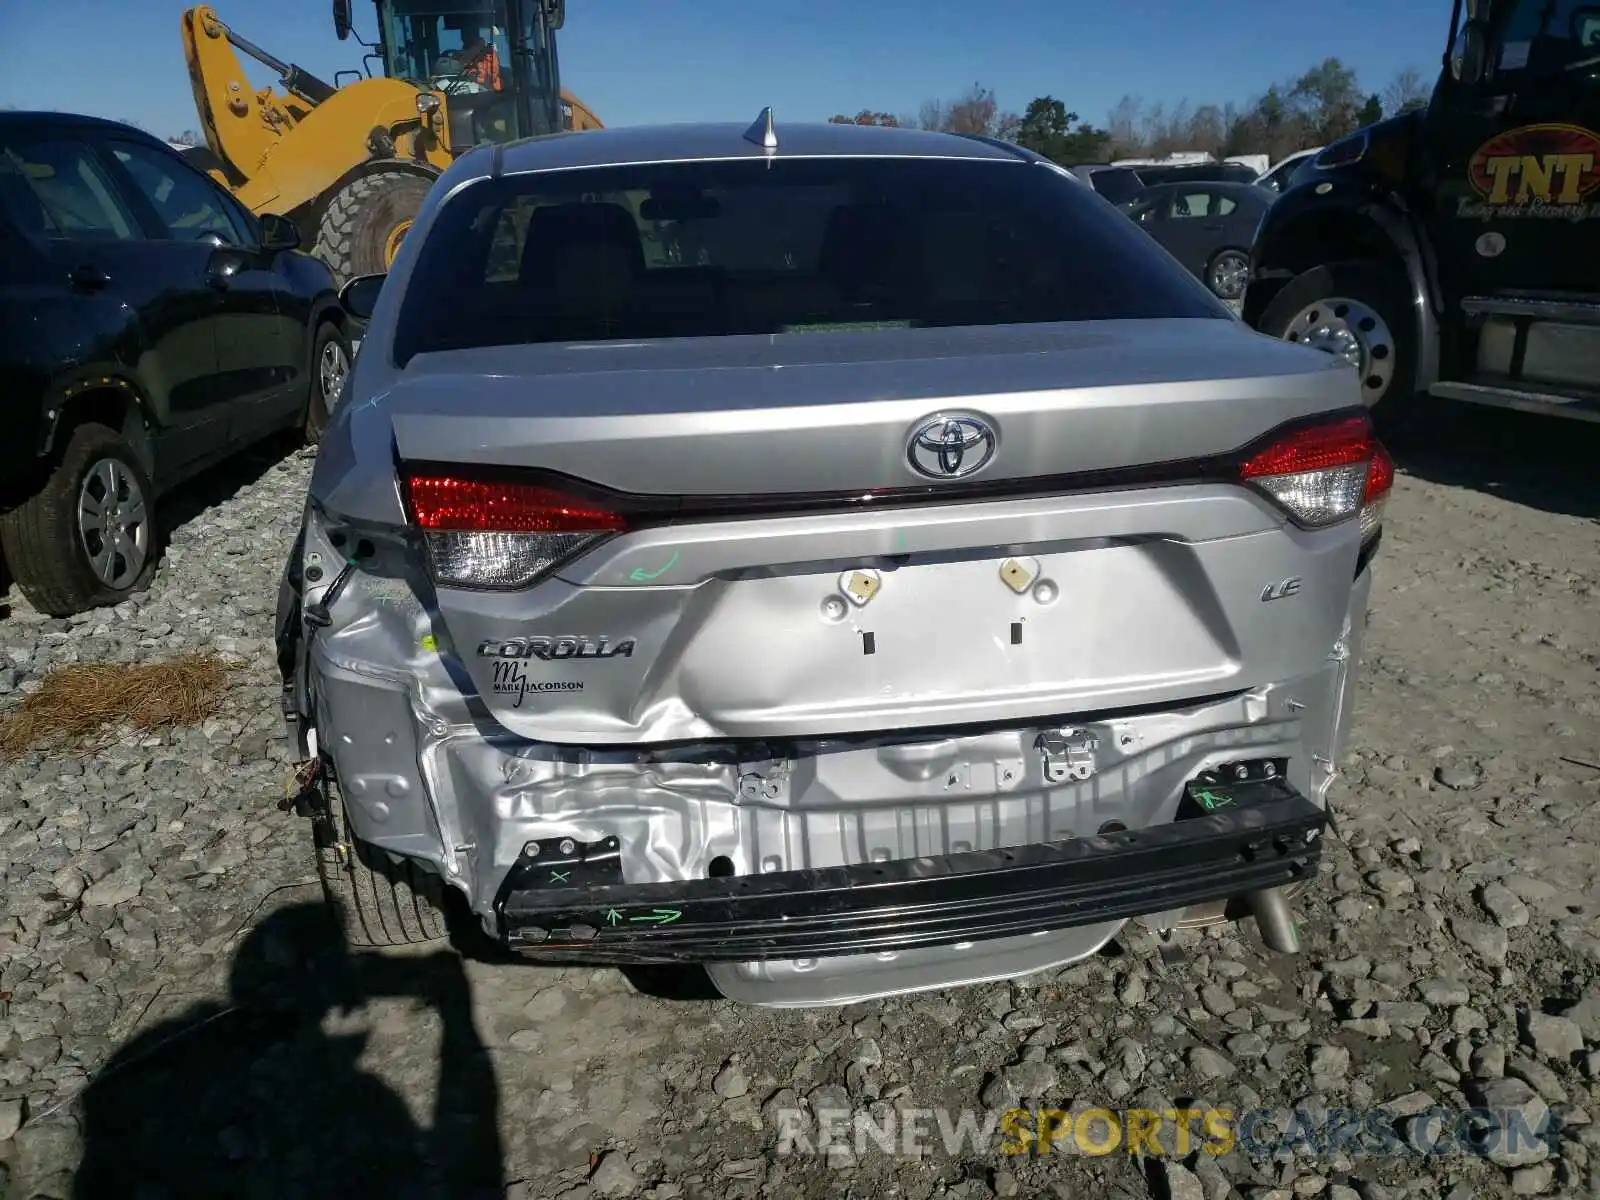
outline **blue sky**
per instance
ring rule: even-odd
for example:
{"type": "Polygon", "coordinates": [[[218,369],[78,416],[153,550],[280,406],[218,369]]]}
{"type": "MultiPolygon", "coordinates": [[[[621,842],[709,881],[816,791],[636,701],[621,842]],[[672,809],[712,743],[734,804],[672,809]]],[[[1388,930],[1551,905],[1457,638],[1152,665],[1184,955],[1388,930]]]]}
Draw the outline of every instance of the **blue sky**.
{"type": "MultiPolygon", "coordinates": [[[[1437,70],[1450,9],[1449,0],[1329,0],[1314,9],[1273,0],[1107,2],[1103,0],[600,0],[570,0],[560,47],[564,82],[609,125],[749,117],[770,102],[779,119],[817,119],[866,107],[909,115],[926,99],[955,96],[977,80],[995,89],[1003,107],[1019,110],[1035,95],[1052,94],[1098,125],[1125,92],[1168,103],[1242,101],[1331,54],[1356,68],[1367,91],[1381,91],[1398,69],[1415,65],[1430,82],[1437,70]]],[[[0,81],[0,105],[67,109],[133,119],[165,137],[196,126],[179,37],[180,0],[0,0],[0,39],[8,66],[0,81]]],[[[244,37],[330,81],[336,69],[359,65],[359,46],[332,37],[329,0],[217,0],[218,13],[244,37]]],[[[358,31],[373,36],[371,0],[354,0],[358,31]]]]}

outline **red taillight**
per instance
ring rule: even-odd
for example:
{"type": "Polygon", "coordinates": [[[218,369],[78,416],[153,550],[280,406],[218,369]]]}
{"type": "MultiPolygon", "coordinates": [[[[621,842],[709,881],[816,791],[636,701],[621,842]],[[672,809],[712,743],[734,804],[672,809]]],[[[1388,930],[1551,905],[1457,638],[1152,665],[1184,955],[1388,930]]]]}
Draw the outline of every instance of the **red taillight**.
{"type": "Polygon", "coordinates": [[[1365,417],[1353,417],[1332,423],[1300,429],[1288,434],[1250,457],[1241,468],[1241,475],[1246,479],[1312,472],[1369,461],[1378,443],[1370,425],[1365,417]]]}
{"type": "Polygon", "coordinates": [[[414,523],[426,530],[486,532],[525,532],[529,533],[621,531],[627,527],[622,517],[591,503],[548,488],[516,483],[493,483],[442,476],[418,475],[407,478],[408,497],[414,523]]]}
{"type": "Polygon", "coordinates": [[[404,477],[406,500],[412,522],[424,531],[436,579],[442,584],[474,588],[503,589],[529,587],[561,562],[628,527],[624,517],[590,501],[551,489],[530,484],[480,481],[440,475],[415,474],[404,477]]]}
{"type": "Polygon", "coordinates": [[[1380,501],[1387,496],[1393,485],[1395,473],[1395,465],[1387,451],[1380,443],[1368,467],[1363,499],[1364,503],[1380,501]]]}
{"type": "Polygon", "coordinates": [[[1269,495],[1303,528],[1321,528],[1358,516],[1363,537],[1375,533],[1380,523],[1383,501],[1393,484],[1394,463],[1377,438],[1368,415],[1362,414],[1295,429],[1250,455],[1240,468],[1240,478],[1269,495]]]}

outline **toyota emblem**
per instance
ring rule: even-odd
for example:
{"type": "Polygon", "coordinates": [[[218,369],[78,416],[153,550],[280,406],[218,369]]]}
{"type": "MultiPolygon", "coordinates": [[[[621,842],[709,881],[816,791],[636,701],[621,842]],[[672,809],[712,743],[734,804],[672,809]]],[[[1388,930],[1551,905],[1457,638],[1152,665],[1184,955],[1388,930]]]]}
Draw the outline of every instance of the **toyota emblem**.
{"type": "Polygon", "coordinates": [[[934,414],[915,425],[908,441],[906,452],[909,465],[919,474],[932,479],[959,479],[977,473],[991,461],[997,449],[998,439],[993,427],[988,421],[971,414],[934,414]]]}

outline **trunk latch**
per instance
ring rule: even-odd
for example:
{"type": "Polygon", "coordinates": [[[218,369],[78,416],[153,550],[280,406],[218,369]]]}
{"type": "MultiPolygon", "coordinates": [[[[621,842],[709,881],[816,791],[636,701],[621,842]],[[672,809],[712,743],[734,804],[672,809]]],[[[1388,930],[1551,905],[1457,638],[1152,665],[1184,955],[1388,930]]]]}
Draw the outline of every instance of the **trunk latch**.
{"type": "Polygon", "coordinates": [[[1098,748],[1098,739],[1093,732],[1083,729],[1065,728],[1039,733],[1035,744],[1042,757],[1044,779],[1050,783],[1060,783],[1069,780],[1083,781],[1089,779],[1096,771],[1095,752],[1098,748]]]}

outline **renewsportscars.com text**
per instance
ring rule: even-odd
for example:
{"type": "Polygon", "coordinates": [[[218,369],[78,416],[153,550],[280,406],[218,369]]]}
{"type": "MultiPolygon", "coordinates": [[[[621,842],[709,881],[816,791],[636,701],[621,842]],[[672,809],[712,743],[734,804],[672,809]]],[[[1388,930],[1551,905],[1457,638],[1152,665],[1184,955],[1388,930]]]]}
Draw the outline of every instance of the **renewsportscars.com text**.
{"type": "Polygon", "coordinates": [[[860,1156],[872,1151],[909,1158],[970,1155],[1115,1154],[1185,1157],[1196,1150],[1215,1156],[1237,1152],[1262,1160],[1303,1149],[1319,1157],[1343,1154],[1352,1158],[1467,1155],[1482,1157],[1498,1151],[1513,1155],[1542,1144],[1553,1153],[1561,1127],[1557,1115],[1549,1110],[1533,1129],[1521,1110],[1435,1108],[1408,1119],[1401,1134],[1395,1112],[1382,1108],[1323,1110],[1209,1107],[1114,1110],[1102,1107],[963,1110],[876,1107],[868,1109],[775,1110],[778,1155],[826,1155],[836,1149],[860,1156]]]}

